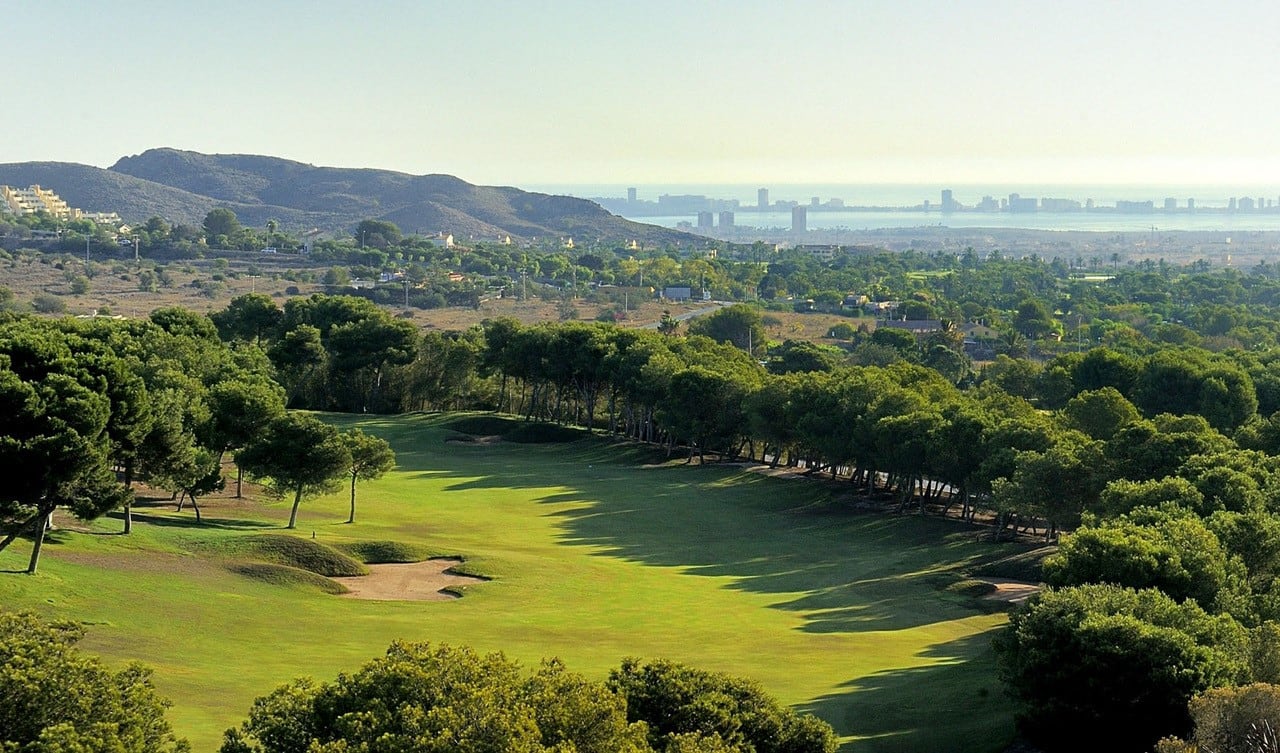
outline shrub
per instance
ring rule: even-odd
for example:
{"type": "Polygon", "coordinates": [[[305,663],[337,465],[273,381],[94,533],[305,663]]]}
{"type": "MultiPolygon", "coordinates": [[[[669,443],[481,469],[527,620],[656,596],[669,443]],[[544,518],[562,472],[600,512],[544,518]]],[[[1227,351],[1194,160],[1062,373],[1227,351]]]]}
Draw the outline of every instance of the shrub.
{"type": "Polygon", "coordinates": [[[1276,751],[1276,736],[1280,729],[1280,686],[1257,683],[1245,686],[1213,689],[1191,700],[1189,709],[1195,728],[1192,740],[1202,751],[1276,751]]]}
{"type": "Polygon", "coordinates": [[[67,307],[65,302],[52,294],[42,293],[35,296],[32,301],[32,306],[36,312],[44,314],[61,314],[66,312],[67,307]]]}
{"type": "Polygon", "coordinates": [[[175,738],[163,713],[169,703],[154,691],[150,671],[135,663],[116,672],[104,665],[99,659],[81,654],[75,645],[84,633],[80,627],[69,623],[46,624],[32,614],[0,613],[0,751],[111,751],[115,753],[175,753],[190,750],[186,742],[175,738]]]}

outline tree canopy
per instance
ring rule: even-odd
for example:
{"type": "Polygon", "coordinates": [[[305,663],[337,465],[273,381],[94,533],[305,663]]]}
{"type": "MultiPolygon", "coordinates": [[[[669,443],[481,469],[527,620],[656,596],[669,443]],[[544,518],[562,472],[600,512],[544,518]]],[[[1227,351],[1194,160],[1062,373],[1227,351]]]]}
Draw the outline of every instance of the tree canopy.
{"type": "Polygon", "coordinates": [[[836,740],[830,726],[780,706],[753,683],[664,662],[645,665],[630,659],[612,674],[608,683],[592,682],[567,670],[559,660],[547,660],[531,675],[501,654],[479,654],[467,647],[394,642],[385,655],[329,683],[298,679],[255,701],[246,722],[226,732],[220,753],[267,753],[408,750],[448,753],[579,751],[587,753],[834,753],[836,740]]]}
{"type": "Polygon", "coordinates": [[[71,623],[45,623],[30,613],[0,613],[0,748],[8,753],[179,753],[190,750],[186,742],[175,737],[164,715],[169,703],[154,690],[150,671],[135,663],[115,672],[96,658],[83,654],[75,645],[83,635],[83,629],[71,623]]]}

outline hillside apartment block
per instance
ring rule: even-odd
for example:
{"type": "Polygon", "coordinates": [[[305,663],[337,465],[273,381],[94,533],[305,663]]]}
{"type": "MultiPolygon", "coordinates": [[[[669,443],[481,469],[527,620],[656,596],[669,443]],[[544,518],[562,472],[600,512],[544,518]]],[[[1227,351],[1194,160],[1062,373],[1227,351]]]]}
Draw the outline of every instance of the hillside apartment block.
{"type": "Polygon", "coordinates": [[[9,212],[19,216],[33,214],[43,211],[56,218],[64,220],[73,220],[86,219],[94,222],[118,227],[122,220],[116,212],[87,212],[70,206],[52,190],[33,185],[25,189],[0,184],[0,198],[9,212]]]}

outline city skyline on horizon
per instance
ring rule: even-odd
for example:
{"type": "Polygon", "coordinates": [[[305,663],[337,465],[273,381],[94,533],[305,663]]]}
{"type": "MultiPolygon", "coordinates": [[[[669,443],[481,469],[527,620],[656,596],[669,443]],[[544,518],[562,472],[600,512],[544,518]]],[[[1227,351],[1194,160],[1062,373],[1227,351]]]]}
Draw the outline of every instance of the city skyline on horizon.
{"type": "Polygon", "coordinates": [[[1189,2],[1081,0],[1066,7],[984,0],[949,7],[919,0],[724,5],[657,0],[622,6],[565,0],[534,6],[390,0],[373,11],[328,0],[263,3],[229,0],[213,9],[128,0],[99,6],[49,0],[10,15],[10,58],[27,62],[5,88],[28,124],[0,145],[0,162],[61,161],[101,166],[160,145],[207,153],[273,155],[319,165],[448,174],[485,185],[616,183],[819,183],[1264,185],[1280,174],[1280,140],[1265,129],[1280,113],[1265,75],[1280,7],[1264,4],[1235,7],[1231,13],[1189,2]]]}

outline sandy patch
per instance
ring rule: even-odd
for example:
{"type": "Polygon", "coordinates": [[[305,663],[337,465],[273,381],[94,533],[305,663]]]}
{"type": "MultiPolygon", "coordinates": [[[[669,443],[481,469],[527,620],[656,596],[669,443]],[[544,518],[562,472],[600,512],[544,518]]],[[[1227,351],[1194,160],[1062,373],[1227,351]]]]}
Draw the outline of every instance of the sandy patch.
{"type": "Polygon", "coordinates": [[[437,601],[459,598],[458,594],[443,590],[450,587],[457,588],[485,582],[484,578],[456,574],[447,571],[461,560],[450,558],[439,558],[416,563],[396,563],[367,565],[371,573],[364,576],[338,577],[332,578],[350,590],[344,597],[371,600],[408,600],[437,601]]]}
{"type": "Polygon", "coordinates": [[[1011,603],[1021,603],[1040,591],[1042,586],[1037,583],[1005,579],[985,578],[974,579],[994,585],[996,590],[984,598],[1004,601],[1011,603]]]}
{"type": "Polygon", "coordinates": [[[485,445],[489,445],[498,443],[502,441],[502,435],[488,435],[482,436],[464,435],[451,436],[444,439],[445,443],[459,443],[485,445]]]}

